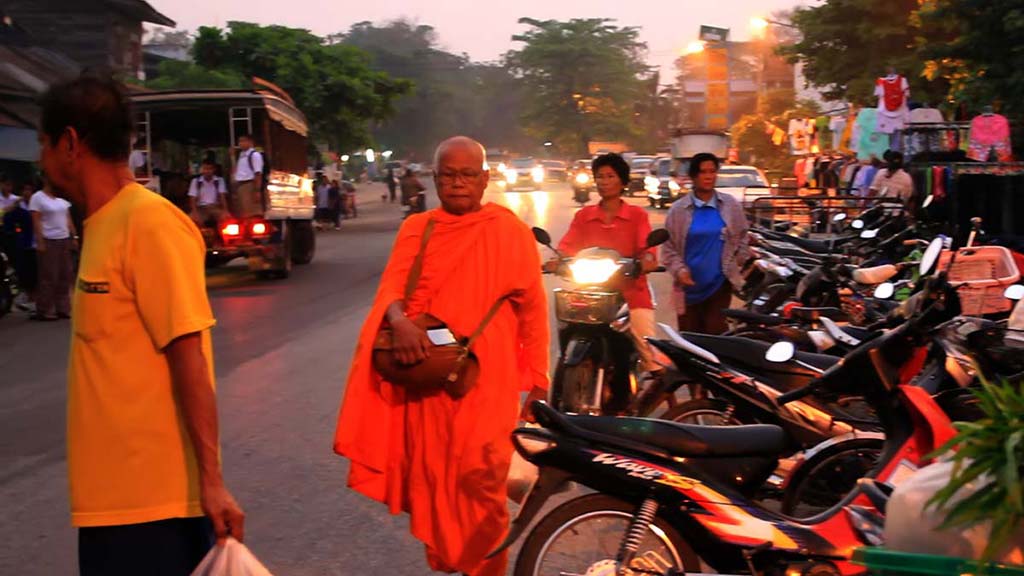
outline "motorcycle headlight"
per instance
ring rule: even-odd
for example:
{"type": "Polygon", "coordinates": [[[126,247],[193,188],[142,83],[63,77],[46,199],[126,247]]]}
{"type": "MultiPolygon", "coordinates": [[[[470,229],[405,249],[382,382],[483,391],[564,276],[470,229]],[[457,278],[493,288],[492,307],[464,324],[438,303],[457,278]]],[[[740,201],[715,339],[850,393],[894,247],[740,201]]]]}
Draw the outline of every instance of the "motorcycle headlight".
{"type": "Polygon", "coordinates": [[[504,162],[500,163],[499,162],[498,168],[497,168],[500,173],[504,173],[507,171],[507,167],[504,162]]]}
{"type": "Polygon", "coordinates": [[[544,169],[541,167],[536,167],[531,170],[531,174],[533,179],[535,183],[541,183],[544,179],[544,169]]]}
{"type": "Polygon", "coordinates": [[[584,172],[581,172],[576,175],[575,181],[580,184],[586,184],[590,179],[589,175],[584,172]]]}
{"type": "Polygon", "coordinates": [[[504,172],[505,177],[508,182],[513,183],[517,180],[518,174],[515,170],[509,169],[504,172]]]}
{"type": "Polygon", "coordinates": [[[569,268],[572,273],[573,281],[579,284],[591,285],[604,283],[620,268],[620,264],[609,258],[600,258],[598,259],[584,259],[576,260],[569,264],[569,268]]]}

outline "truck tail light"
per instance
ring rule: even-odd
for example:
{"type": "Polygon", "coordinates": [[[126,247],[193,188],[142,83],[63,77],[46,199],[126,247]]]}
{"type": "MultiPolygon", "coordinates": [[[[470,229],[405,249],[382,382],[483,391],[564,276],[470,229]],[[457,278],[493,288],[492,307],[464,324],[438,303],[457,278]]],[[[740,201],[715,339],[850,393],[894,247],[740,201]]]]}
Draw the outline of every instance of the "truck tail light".
{"type": "Polygon", "coordinates": [[[267,222],[263,221],[255,221],[250,224],[250,233],[252,237],[264,237],[269,235],[271,231],[271,227],[267,222]]]}
{"type": "Polygon", "coordinates": [[[236,238],[240,236],[242,232],[241,225],[237,222],[230,221],[224,224],[221,229],[222,236],[225,238],[236,238]]]}

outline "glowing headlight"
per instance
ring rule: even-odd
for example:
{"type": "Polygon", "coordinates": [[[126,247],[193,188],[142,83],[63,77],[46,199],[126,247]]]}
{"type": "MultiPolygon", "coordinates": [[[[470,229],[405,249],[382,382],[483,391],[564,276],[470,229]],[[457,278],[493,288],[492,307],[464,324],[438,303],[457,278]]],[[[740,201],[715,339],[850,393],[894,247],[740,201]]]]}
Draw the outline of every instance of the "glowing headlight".
{"type": "Polygon", "coordinates": [[[580,184],[586,184],[590,179],[589,175],[584,172],[581,172],[576,175],[575,181],[580,184]]]}
{"type": "Polygon", "coordinates": [[[646,191],[653,194],[657,192],[660,186],[660,182],[657,177],[649,176],[644,177],[644,186],[646,191]]]}
{"type": "Polygon", "coordinates": [[[604,283],[620,268],[620,264],[609,258],[601,258],[599,259],[584,259],[576,260],[568,265],[572,273],[574,283],[587,285],[604,283]]]}
{"type": "Polygon", "coordinates": [[[482,170],[486,172],[490,170],[490,165],[485,161],[482,166],[482,170]]]}
{"type": "Polygon", "coordinates": [[[507,170],[507,166],[502,161],[498,166],[497,170],[501,173],[505,173],[507,170]]]}
{"type": "Polygon", "coordinates": [[[513,168],[508,170],[504,171],[505,179],[510,183],[515,183],[518,178],[518,173],[513,168]]]}
{"type": "Polygon", "coordinates": [[[544,168],[537,166],[539,167],[534,167],[531,171],[532,178],[535,183],[539,183],[543,182],[544,178],[544,168]]]}

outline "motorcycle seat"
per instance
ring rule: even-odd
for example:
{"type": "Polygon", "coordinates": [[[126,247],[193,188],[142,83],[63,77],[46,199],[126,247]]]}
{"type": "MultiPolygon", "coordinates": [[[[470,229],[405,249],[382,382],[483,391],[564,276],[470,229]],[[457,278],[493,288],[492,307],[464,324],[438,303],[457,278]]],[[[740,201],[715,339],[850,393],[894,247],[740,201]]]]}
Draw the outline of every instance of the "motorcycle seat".
{"type": "Polygon", "coordinates": [[[572,424],[589,431],[663,449],[671,455],[681,457],[708,458],[776,457],[787,449],[787,438],[781,427],[766,424],[735,426],[704,426],[684,424],[652,419],[604,416],[566,416],[572,424]]]}
{"type": "Polygon", "coordinates": [[[796,352],[794,358],[787,362],[772,362],[764,358],[770,343],[741,337],[721,336],[712,336],[686,332],[682,336],[693,344],[709,351],[717,357],[721,363],[734,367],[783,392],[802,387],[821,374],[800,364],[802,363],[823,371],[839,362],[840,358],[834,356],[804,352],[796,352]]]}
{"type": "Polygon", "coordinates": [[[834,321],[847,321],[848,317],[846,313],[839,308],[831,307],[792,307],[789,312],[790,316],[794,319],[810,322],[816,321],[823,317],[828,318],[834,321]]]}
{"type": "Polygon", "coordinates": [[[769,315],[741,309],[724,309],[722,312],[724,316],[748,324],[767,326],[778,326],[786,323],[786,319],[778,316],[769,315]]]}

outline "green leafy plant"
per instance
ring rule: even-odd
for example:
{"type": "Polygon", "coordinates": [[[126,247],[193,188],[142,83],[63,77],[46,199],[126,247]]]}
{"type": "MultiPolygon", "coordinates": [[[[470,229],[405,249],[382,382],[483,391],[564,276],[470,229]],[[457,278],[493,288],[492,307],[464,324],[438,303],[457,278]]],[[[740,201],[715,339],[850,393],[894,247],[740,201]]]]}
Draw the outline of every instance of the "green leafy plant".
{"type": "Polygon", "coordinates": [[[982,386],[973,391],[985,416],[976,422],[958,422],[954,424],[959,433],[931,456],[935,457],[955,450],[952,459],[954,466],[949,484],[930,499],[928,505],[948,512],[941,528],[962,528],[987,520],[991,521],[991,534],[981,560],[990,560],[1008,544],[1010,538],[1024,523],[1024,387],[1003,380],[999,385],[991,383],[982,378],[982,386]],[[966,485],[979,479],[986,482],[980,489],[950,506],[950,500],[966,485]]]}

